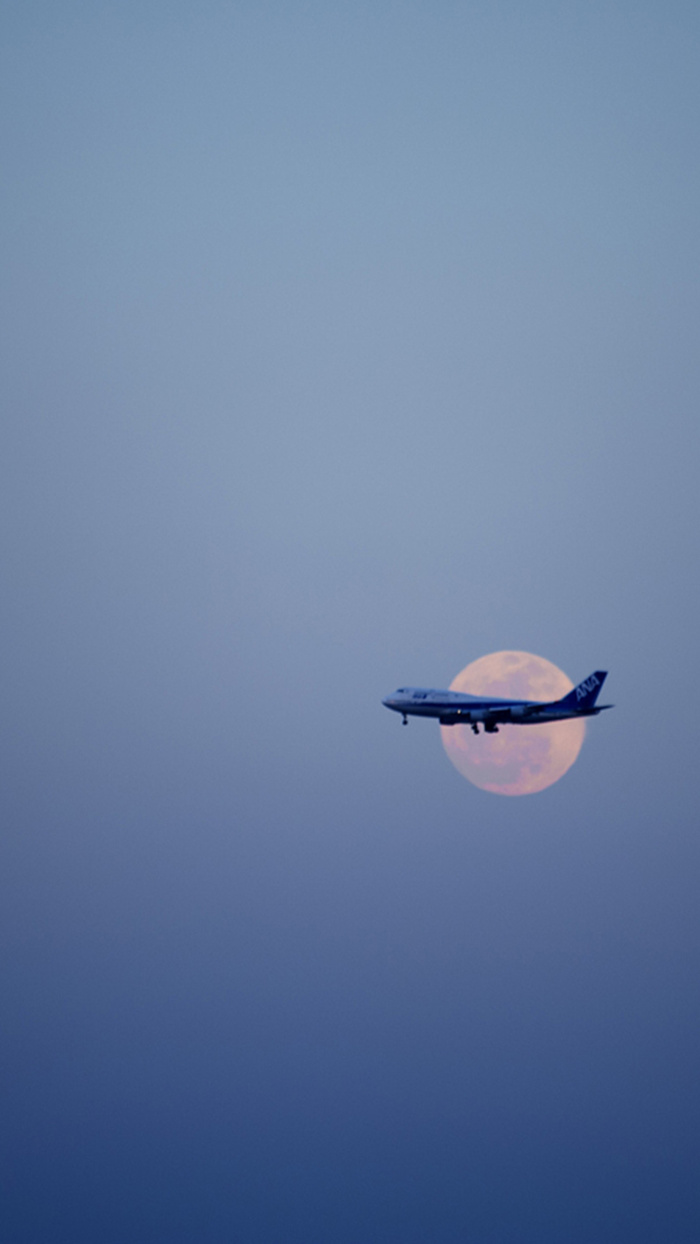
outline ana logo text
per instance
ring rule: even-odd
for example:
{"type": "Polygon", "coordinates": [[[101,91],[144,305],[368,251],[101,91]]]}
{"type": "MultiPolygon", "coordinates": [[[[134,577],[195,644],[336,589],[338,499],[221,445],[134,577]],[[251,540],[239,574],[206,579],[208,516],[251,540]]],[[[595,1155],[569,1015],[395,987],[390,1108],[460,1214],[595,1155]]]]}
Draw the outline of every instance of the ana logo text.
{"type": "Polygon", "coordinates": [[[591,675],[589,678],[576,687],[577,702],[583,699],[588,695],[597,687],[599,686],[599,682],[595,675],[591,675]]]}

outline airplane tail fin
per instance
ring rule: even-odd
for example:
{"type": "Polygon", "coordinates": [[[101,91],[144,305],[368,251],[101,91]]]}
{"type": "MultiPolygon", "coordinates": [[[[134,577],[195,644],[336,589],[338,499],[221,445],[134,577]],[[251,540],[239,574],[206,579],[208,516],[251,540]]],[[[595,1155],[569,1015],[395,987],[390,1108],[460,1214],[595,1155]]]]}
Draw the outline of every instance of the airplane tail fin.
{"type": "Polygon", "coordinates": [[[593,708],[599,695],[607,675],[607,671],[596,671],[563,698],[557,702],[557,707],[568,710],[589,710],[593,708]]]}

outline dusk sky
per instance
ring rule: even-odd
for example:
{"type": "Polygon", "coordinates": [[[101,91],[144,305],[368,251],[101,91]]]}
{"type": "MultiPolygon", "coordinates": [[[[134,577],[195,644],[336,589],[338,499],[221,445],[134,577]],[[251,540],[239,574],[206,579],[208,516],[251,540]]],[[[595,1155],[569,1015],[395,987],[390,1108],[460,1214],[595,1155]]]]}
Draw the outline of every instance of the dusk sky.
{"type": "Polygon", "coordinates": [[[7,1244],[694,1244],[700,1237],[700,823],[698,604],[700,329],[700,7],[675,0],[421,2],[4,0],[0,13],[2,169],[2,676],[0,914],[2,925],[0,1240],[7,1244]],[[617,706],[591,722],[578,761],[542,793],[509,799],[475,788],[448,761],[435,721],[402,722],[380,702],[398,686],[446,687],[467,663],[505,648],[539,654],[576,681],[607,668],[604,700],[617,706]]]}

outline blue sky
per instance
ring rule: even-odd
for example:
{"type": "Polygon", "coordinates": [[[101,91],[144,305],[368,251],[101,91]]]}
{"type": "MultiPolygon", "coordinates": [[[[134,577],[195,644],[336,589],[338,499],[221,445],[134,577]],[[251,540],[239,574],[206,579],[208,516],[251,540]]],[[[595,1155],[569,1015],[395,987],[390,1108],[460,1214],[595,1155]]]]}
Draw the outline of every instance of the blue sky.
{"type": "Polygon", "coordinates": [[[9,1244],[211,1241],[404,1244],[695,1241],[698,1233],[697,611],[698,13],[686,4],[153,4],[6,4],[2,20],[4,219],[2,530],[4,1064],[8,1078],[3,1144],[9,1244]],[[470,787],[452,768],[430,723],[402,729],[380,700],[399,684],[445,686],[467,662],[504,647],[538,652],[576,680],[605,667],[614,711],[593,722],[578,762],[558,785],[533,798],[503,800],[470,787]]]}

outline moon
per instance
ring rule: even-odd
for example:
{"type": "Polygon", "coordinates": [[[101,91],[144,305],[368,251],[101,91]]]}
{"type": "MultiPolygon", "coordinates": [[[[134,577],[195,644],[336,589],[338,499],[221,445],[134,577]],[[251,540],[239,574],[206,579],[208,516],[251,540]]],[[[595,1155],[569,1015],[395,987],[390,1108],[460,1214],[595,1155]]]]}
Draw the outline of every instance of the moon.
{"type": "MultiPolygon", "coordinates": [[[[585,723],[579,719],[533,725],[501,724],[498,734],[473,733],[468,725],[440,726],[442,742],[449,759],[461,774],[477,787],[495,793],[512,796],[537,793],[557,782],[576,760],[585,736],[585,723]]],[[[484,656],[466,666],[452,681],[449,689],[458,692],[537,700],[557,700],[573,689],[574,684],[557,666],[541,657],[521,651],[501,651],[484,656]]]]}

